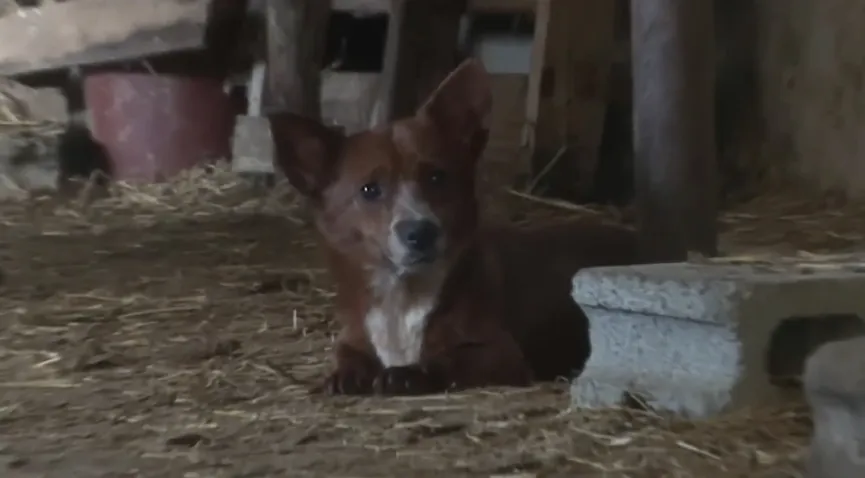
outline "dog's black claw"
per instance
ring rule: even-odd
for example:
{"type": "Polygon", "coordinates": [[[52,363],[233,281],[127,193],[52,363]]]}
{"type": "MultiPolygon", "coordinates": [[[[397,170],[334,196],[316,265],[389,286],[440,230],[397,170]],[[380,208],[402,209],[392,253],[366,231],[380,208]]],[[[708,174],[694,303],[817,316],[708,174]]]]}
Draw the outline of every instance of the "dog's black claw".
{"type": "Polygon", "coordinates": [[[402,367],[391,367],[384,370],[380,373],[373,383],[374,393],[382,395],[421,395],[438,393],[444,390],[442,382],[437,375],[420,366],[404,366],[402,367]]]}
{"type": "Polygon", "coordinates": [[[373,379],[367,374],[355,371],[338,371],[331,374],[326,380],[323,386],[321,387],[322,391],[330,395],[367,395],[372,393],[373,389],[373,379]]]}

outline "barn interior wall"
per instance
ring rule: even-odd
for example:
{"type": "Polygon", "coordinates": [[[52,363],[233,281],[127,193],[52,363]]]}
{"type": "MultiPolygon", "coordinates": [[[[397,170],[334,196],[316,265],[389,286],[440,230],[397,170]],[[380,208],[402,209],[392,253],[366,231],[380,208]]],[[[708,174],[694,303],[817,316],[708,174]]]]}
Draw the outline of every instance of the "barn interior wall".
{"type": "MultiPolygon", "coordinates": [[[[854,197],[865,196],[865,47],[865,1],[851,0],[716,0],[717,91],[716,100],[718,155],[724,193],[734,198],[759,192],[760,181],[773,172],[791,176],[812,187],[842,192],[854,197]]],[[[617,55],[611,81],[608,115],[597,180],[615,196],[629,197],[630,166],[630,74],[628,48],[627,0],[620,0],[622,17],[620,23],[621,55],[617,55]]],[[[511,71],[498,77],[497,104],[510,106],[492,136],[500,140],[494,156],[506,157],[505,151],[519,149],[514,132],[521,128],[525,90],[521,84],[522,72],[511,71]]],[[[496,52],[506,51],[508,41],[530,43],[531,39],[524,35],[510,39],[491,37],[485,40],[496,47],[480,49],[489,64],[501,69],[505,63],[515,67],[524,60],[515,53],[509,61],[496,52]]]]}
{"type": "Polygon", "coordinates": [[[508,186],[524,181],[528,171],[528,160],[522,148],[521,141],[526,115],[526,103],[533,37],[533,19],[531,14],[506,14],[480,15],[474,14],[471,19],[467,46],[471,55],[481,60],[492,76],[493,109],[491,119],[489,144],[485,152],[483,174],[489,187],[508,186]]]}
{"type": "MultiPolygon", "coordinates": [[[[533,30],[533,18],[529,12],[524,14],[474,14],[469,17],[466,47],[472,55],[481,59],[491,74],[494,97],[490,140],[484,159],[488,166],[481,169],[485,173],[490,173],[489,183],[501,185],[513,182],[525,169],[521,154],[521,136],[524,123],[533,30]]],[[[378,87],[378,78],[381,71],[387,24],[387,15],[355,16],[348,13],[336,13],[331,18],[325,63],[328,67],[323,76],[323,114],[328,121],[344,126],[351,132],[363,129],[367,122],[367,116],[378,87]]]]}
{"type": "Polygon", "coordinates": [[[865,196],[865,47],[865,2],[857,0],[758,0],[761,37],[759,44],[764,119],[766,126],[766,153],[789,165],[789,169],[811,185],[822,189],[842,192],[854,197],[865,196]]]}

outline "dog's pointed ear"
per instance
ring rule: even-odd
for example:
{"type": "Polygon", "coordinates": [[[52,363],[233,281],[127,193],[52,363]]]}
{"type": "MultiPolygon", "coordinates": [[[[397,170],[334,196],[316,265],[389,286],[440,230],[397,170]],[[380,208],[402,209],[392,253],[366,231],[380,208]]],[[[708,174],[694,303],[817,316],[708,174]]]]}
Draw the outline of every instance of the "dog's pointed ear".
{"type": "Polygon", "coordinates": [[[489,75],[481,63],[475,59],[467,59],[448,75],[418,110],[417,117],[423,121],[431,123],[438,131],[442,140],[446,141],[450,146],[464,152],[473,160],[477,160],[486,146],[489,134],[489,126],[492,104],[491,80],[489,75]]]}
{"type": "Polygon", "coordinates": [[[290,113],[277,113],[268,116],[277,164],[292,185],[304,196],[315,197],[320,193],[335,162],[341,142],[345,138],[342,134],[317,121],[290,113]]]}

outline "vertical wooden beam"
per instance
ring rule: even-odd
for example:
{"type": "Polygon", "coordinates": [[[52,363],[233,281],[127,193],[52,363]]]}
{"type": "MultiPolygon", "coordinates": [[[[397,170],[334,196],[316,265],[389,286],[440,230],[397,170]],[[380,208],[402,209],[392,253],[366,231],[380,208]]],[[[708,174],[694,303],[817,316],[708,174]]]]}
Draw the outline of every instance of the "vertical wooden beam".
{"type": "Polygon", "coordinates": [[[330,0],[267,0],[266,9],[267,73],[267,84],[263,101],[263,109],[267,111],[290,111],[317,119],[321,116],[320,95],[321,87],[320,80],[327,28],[330,12],[330,0]]]}
{"type": "Polygon", "coordinates": [[[603,130],[607,101],[608,77],[614,54],[616,1],[611,0],[538,0],[535,12],[535,33],[526,109],[527,120],[522,143],[532,152],[532,173],[536,184],[543,184],[551,195],[572,199],[584,197],[591,192],[603,130]]]}
{"type": "Polygon", "coordinates": [[[714,28],[712,0],[631,0],[634,119],[635,183],[639,230],[646,259],[660,262],[686,260],[689,250],[709,256],[717,254],[717,202],[714,113],[714,28]]]}
{"type": "Polygon", "coordinates": [[[467,0],[391,0],[391,7],[383,70],[377,99],[370,119],[371,127],[413,114],[419,104],[458,63],[460,20],[466,10],[467,0]]]}

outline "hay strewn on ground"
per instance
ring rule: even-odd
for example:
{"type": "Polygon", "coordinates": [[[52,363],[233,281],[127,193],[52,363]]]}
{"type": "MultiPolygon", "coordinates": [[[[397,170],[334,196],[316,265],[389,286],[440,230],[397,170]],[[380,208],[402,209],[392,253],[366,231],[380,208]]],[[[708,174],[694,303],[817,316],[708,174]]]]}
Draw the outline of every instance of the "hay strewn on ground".
{"type": "MultiPolygon", "coordinates": [[[[647,412],[616,410],[597,412],[569,410],[566,385],[545,385],[526,390],[485,390],[446,396],[406,399],[341,399],[310,396],[306,389],[324,376],[335,327],[330,317],[331,290],[296,198],[284,186],[268,192],[254,190],[242,179],[220,168],[192,172],[165,186],[116,186],[108,198],[95,199],[87,189],[67,202],[46,198],[0,204],[0,264],[6,277],[0,293],[0,465],[10,477],[53,471],[50,476],[90,476],[202,477],[325,476],[463,476],[752,477],[797,477],[810,425],[804,407],[757,411],[701,423],[680,422],[647,412]]],[[[723,218],[725,251],[746,254],[783,250],[819,253],[857,248],[865,227],[864,205],[816,202],[774,195],[732,212],[723,218]]],[[[507,209],[522,220],[613,212],[544,204],[506,193],[507,209]]]]}

